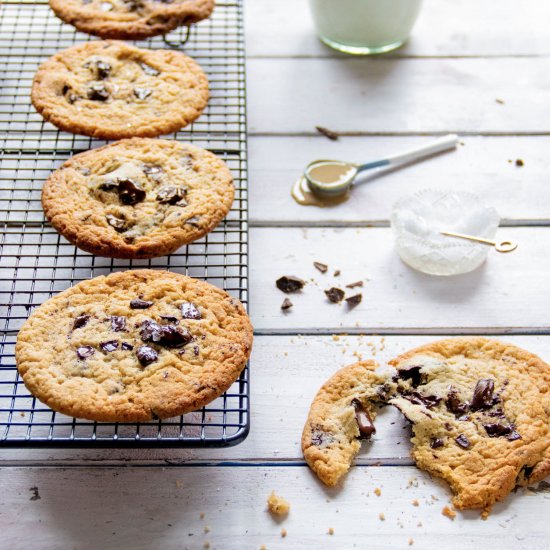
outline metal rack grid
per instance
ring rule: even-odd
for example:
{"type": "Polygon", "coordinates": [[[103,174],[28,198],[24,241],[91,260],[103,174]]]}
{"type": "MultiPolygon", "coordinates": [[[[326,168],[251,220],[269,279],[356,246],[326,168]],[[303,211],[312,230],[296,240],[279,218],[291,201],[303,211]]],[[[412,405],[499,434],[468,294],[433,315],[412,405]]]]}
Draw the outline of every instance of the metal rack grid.
{"type": "Polygon", "coordinates": [[[54,412],[30,395],[17,373],[13,356],[17,333],[31,311],[53,295],[85,279],[131,268],[167,269],[208,281],[240,299],[246,306],[248,301],[248,221],[245,72],[242,0],[218,0],[213,17],[188,29],[178,29],[166,36],[135,43],[140,47],[180,49],[197,60],[210,80],[211,99],[203,115],[191,125],[170,137],[206,148],[219,155],[231,167],[235,184],[235,202],[227,218],[210,234],[167,257],[132,261],[95,257],[77,249],[56,233],[44,220],[40,202],[42,184],[51,171],[73,154],[103,145],[102,141],[60,132],[36,113],[30,102],[30,88],[35,71],[41,62],[61,49],[93,39],[58,20],[45,1],[7,0],[0,9],[0,77],[1,81],[0,102],[0,446],[151,447],[161,446],[184,447],[234,445],[246,438],[249,425],[249,369],[247,365],[238,381],[222,396],[201,410],[172,419],[136,424],[98,423],[75,419],[54,412]]]}

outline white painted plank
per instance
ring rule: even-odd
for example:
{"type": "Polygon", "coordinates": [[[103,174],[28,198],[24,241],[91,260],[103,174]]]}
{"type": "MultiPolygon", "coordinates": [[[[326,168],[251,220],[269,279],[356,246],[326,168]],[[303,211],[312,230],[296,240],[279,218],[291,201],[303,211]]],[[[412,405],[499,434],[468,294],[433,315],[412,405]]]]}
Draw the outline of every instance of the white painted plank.
{"type": "Polygon", "coordinates": [[[250,141],[250,196],[251,222],[256,225],[277,224],[326,224],[365,223],[389,219],[393,204],[401,197],[429,187],[475,192],[484,202],[495,206],[507,223],[520,223],[525,220],[544,220],[547,224],[550,214],[547,203],[550,167],[550,137],[463,137],[457,151],[443,154],[396,171],[387,172],[375,171],[356,187],[350,201],[328,208],[304,207],[297,204],[290,196],[290,188],[307,164],[317,158],[334,158],[363,162],[419,145],[433,139],[429,136],[417,137],[342,137],[336,142],[323,137],[253,137],[250,141]],[[519,157],[526,163],[522,168],[514,165],[519,157]]]}
{"type": "MultiPolygon", "coordinates": [[[[140,449],[134,450],[72,450],[2,449],[0,464],[35,464],[39,463],[60,464],[77,464],[101,462],[105,464],[121,464],[129,460],[146,464],[163,464],[167,460],[176,463],[203,463],[218,464],[222,463],[257,464],[303,463],[300,442],[301,432],[311,401],[319,388],[338,368],[359,360],[355,353],[364,359],[374,358],[384,367],[388,360],[409,349],[436,339],[432,336],[391,336],[384,338],[368,336],[339,336],[337,340],[329,336],[290,337],[286,336],[258,336],[255,341],[251,365],[252,386],[251,405],[252,426],[250,434],[244,443],[232,448],[215,450],[140,449]]],[[[363,444],[362,451],[357,460],[358,464],[410,464],[408,433],[401,415],[391,407],[381,410],[376,422],[377,432],[371,444],[363,444]]],[[[550,336],[506,336],[505,340],[527,349],[550,361],[550,336]]]]}
{"type": "MultiPolygon", "coordinates": [[[[516,0],[500,0],[497,7],[493,2],[485,0],[425,0],[423,9],[410,41],[402,48],[391,53],[390,56],[463,56],[546,55],[550,54],[550,42],[548,38],[548,22],[550,18],[550,4],[539,0],[523,0],[520,6],[516,0]]],[[[253,0],[246,3],[248,56],[315,56],[326,57],[339,55],[316,39],[307,0],[283,0],[253,0]]]]}
{"type": "Polygon", "coordinates": [[[2,547],[16,550],[39,546],[43,550],[63,548],[93,549],[130,548],[257,550],[263,545],[270,550],[279,548],[376,549],[407,548],[412,537],[415,548],[440,550],[443,539],[445,549],[463,550],[465,546],[504,550],[520,549],[539,550],[547,548],[550,526],[547,519],[550,508],[549,494],[525,495],[522,490],[497,507],[487,521],[481,521],[477,512],[460,513],[453,522],[440,512],[448,502],[449,492],[412,467],[384,468],[357,468],[350,473],[342,489],[327,490],[303,467],[256,468],[130,468],[5,468],[0,471],[2,487],[2,547]],[[266,499],[273,489],[291,502],[291,512],[284,522],[275,522],[266,511],[266,499]],[[381,496],[374,496],[374,488],[381,488],[381,496]],[[286,538],[281,537],[282,527],[288,532],[286,538]],[[416,498],[420,506],[412,506],[416,498]]]}
{"type": "Polygon", "coordinates": [[[547,69],[548,61],[544,58],[446,59],[405,59],[387,58],[367,59],[348,58],[344,59],[248,59],[249,100],[249,128],[252,134],[300,133],[314,131],[316,124],[340,131],[366,133],[425,133],[450,131],[484,133],[537,133],[550,131],[550,108],[547,100],[550,89],[550,73],[547,69]],[[506,100],[504,105],[495,102],[498,97],[506,100]]]}
{"type": "Polygon", "coordinates": [[[529,330],[547,326],[548,301],[542,298],[550,269],[550,228],[502,228],[497,237],[518,240],[519,246],[515,252],[505,255],[490,250],[488,261],[473,273],[449,278],[428,276],[412,270],[401,261],[394,249],[392,231],[388,228],[256,228],[251,233],[251,270],[250,274],[252,318],[256,330],[285,332],[316,331],[390,331],[465,332],[493,327],[502,332],[529,330]],[[334,286],[341,286],[362,279],[369,279],[362,290],[363,302],[351,310],[344,304],[331,304],[325,297],[324,290],[334,286]],[[281,275],[294,275],[308,280],[315,278],[303,291],[290,297],[295,305],[287,314],[279,308],[285,295],[275,287],[275,282],[281,275]],[[313,267],[314,260],[330,265],[330,272],[323,275],[313,267]],[[341,270],[341,277],[332,277],[333,268],[341,270]]]}

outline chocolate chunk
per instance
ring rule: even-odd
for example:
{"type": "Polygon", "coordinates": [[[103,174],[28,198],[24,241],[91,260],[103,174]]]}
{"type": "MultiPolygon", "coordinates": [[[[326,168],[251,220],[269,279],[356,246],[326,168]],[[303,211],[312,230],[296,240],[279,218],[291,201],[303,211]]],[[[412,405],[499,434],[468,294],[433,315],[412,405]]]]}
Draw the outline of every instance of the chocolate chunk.
{"type": "Polygon", "coordinates": [[[130,308],[133,309],[146,309],[150,308],[153,304],[153,302],[145,301],[141,299],[135,299],[130,302],[130,308]]]}
{"type": "Polygon", "coordinates": [[[122,342],[121,347],[122,350],[128,350],[130,351],[134,349],[134,347],[133,345],[126,342],[122,342]]]}
{"type": "Polygon", "coordinates": [[[284,312],[285,311],[293,307],[293,303],[287,298],[286,297],[283,301],[283,303],[281,304],[281,308],[284,312]]]}
{"type": "Polygon", "coordinates": [[[361,303],[362,299],[362,294],[358,294],[354,295],[345,299],[346,302],[351,309],[361,303]]]}
{"type": "Polygon", "coordinates": [[[162,204],[169,204],[174,205],[185,199],[187,192],[186,188],[170,186],[166,186],[161,188],[158,192],[156,196],[156,200],[162,204]]]}
{"type": "Polygon", "coordinates": [[[71,87],[67,85],[64,85],[62,89],[62,93],[65,98],[70,104],[74,104],[78,99],[80,99],[78,95],[74,93],[71,87]]]}
{"type": "Polygon", "coordinates": [[[185,221],[185,223],[193,226],[198,228],[199,226],[200,228],[200,218],[197,216],[192,216],[185,221]]]}
{"type": "Polygon", "coordinates": [[[510,425],[505,425],[497,423],[490,423],[488,424],[484,424],[483,426],[490,437],[498,437],[508,435],[513,432],[513,427],[510,425]]]}
{"type": "Polygon", "coordinates": [[[148,97],[152,95],[152,90],[144,88],[135,88],[133,91],[134,96],[138,99],[140,100],[144,100],[148,98],[148,97]]]}
{"type": "Polygon", "coordinates": [[[353,399],[352,404],[355,410],[355,416],[357,424],[359,429],[360,435],[359,439],[370,439],[376,431],[372,419],[369,414],[367,410],[363,407],[362,403],[357,399],[353,399]]]}
{"type": "Polygon", "coordinates": [[[202,316],[196,305],[190,302],[186,302],[181,305],[181,310],[183,318],[186,319],[198,320],[202,318],[202,316]]]}
{"type": "Polygon", "coordinates": [[[477,382],[474,390],[473,397],[470,404],[470,408],[475,411],[477,410],[489,408],[493,405],[494,381],[491,379],[482,379],[477,382]]]}
{"type": "Polygon", "coordinates": [[[114,332],[122,332],[126,330],[126,317],[122,316],[111,316],[110,318],[111,326],[111,330],[114,332]]]}
{"type": "Polygon", "coordinates": [[[336,277],[340,276],[341,272],[340,270],[335,270],[333,276],[336,277]]]}
{"type": "Polygon", "coordinates": [[[446,407],[448,411],[458,415],[466,413],[469,409],[469,406],[467,402],[461,402],[460,397],[456,390],[451,389],[448,394],[445,403],[446,407]]]}
{"type": "Polygon", "coordinates": [[[339,135],[337,132],[333,131],[321,126],[316,126],[316,130],[322,135],[334,141],[339,139],[339,135]]]}
{"type": "Polygon", "coordinates": [[[107,214],[106,217],[107,224],[113,227],[117,232],[122,232],[126,230],[128,225],[127,221],[110,214],[107,214]]]}
{"type": "Polygon", "coordinates": [[[92,346],[86,345],[87,346],[82,346],[77,348],[76,352],[79,359],[83,360],[93,355],[95,352],[94,348],[92,346]]]}
{"type": "Polygon", "coordinates": [[[462,434],[459,435],[459,436],[455,438],[455,442],[462,448],[464,449],[468,449],[472,446],[470,442],[466,436],[462,434]]]}
{"type": "Polygon", "coordinates": [[[87,92],[88,99],[96,101],[106,101],[109,99],[110,95],[104,84],[98,83],[96,84],[92,84],[88,90],[88,94],[87,92]]]}
{"type": "Polygon", "coordinates": [[[159,71],[153,67],[143,62],[139,63],[139,64],[144,73],[148,75],[149,76],[158,76],[161,72],[159,71]]]}
{"type": "Polygon", "coordinates": [[[152,348],[148,346],[142,346],[137,349],[136,355],[139,361],[142,366],[146,366],[158,360],[158,355],[157,351],[152,348]]]}
{"type": "Polygon", "coordinates": [[[106,352],[112,352],[118,349],[119,343],[119,341],[113,340],[112,341],[108,341],[100,343],[99,345],[102,350],[106,352]]]}
{"type": "Polygon", "coordinates": [[[515,165],[519,167],[523,167],[524,165],[524,161],[521,159],[516,159],[515,164],[515,165]]]}
{"type": "Polygon", "coordinates": [[[432,438],[430,442],[430,446],[432,449],[436,449],[441,447],[444,446],[444,442],[443,439],[439,438],[432,438]]]}
{"type": "Polygon", "coordinates": [[[296,292],[302,289],[306,284],[303,280],[293,276],[283,276],[276,281],[276,285],[278,289],[286,293],[291,293],[296,292]]]}
{"type": "Polygon", "coordinates": [[[140,187],[137,183],[130,179],[119,179],[118,182],[118,191],[119,197],[122,203],[126,205],[133,205],[143,201],[146,196],[145,190],[140,187]]]}
{"type": "Polygon", "coordinates": [[[441,398],[431,395],[424,395],[417,392],[403,392],[402,394],[404,398],[414,404],[423,405],[427,408],[430,409],[437,405],[441,402],[441,398]]]}
{"type": "Polygon", "coordinates": [[[521,435],[516,431],[514,430],[511,434],[506,437],[507,440],[512,441],[516,440],[521,439],[521,435]]]}
{"type": "Polygon", "coordinates": [[[338,288],[334,287],[333,287],[328,290],[325,290],[325,293],[329,301],[333,303],[339,303],[344,299],[345,293],[344,291],[338,288]]]}
{"type": "Polygon", "coordinates": [[[109,75],[112,69],[111,65],[107,62],[101,60],[97,60],[96,63],[97,74],[99,79],[103,80],[109,77],[109,75]]]}
{"type": "Polygon", "coordinates": [[[318,262],[313,262],[314,267],[322,273],[326,273],[328,270],[328,265],[318,262]]]}
{"type": "Polygon", "coordinates": [[[179,325],[179,321],[176,317],[172,316],[165,315],[161,315],[160,318],[168,323],[177,325],[178,323],[179,325]]]}
{"type": "Polygon", "coordinates": [[[81,316],[76,317],[73,323],[72,331],[73,330],[86,326],[89,321],[91,317],[90,315],[79,315],[81,316]]]}
{"type": "Polygon", "coordinates": [[[154,321],[148,320],[142,324],[140,333],[141,337],[144,342],[152,342],[171,348],[176,348],[184,346],[193,340],[193,336],[184,328],[171,325],[160,325],[154,321]]]}
{"type": "Polygon", "coordinates": [[[451,424],[447,422],[443,424],[445,425],[444,426],[447,431],[453,431],[453,428],[451,424]]]}
{"type": "Polygon", "coordinates": [[[421,384],[423,380],[423,376],[420,372],[422,365],[414,365],[399,370],[397,374],[393,377],[394,381],[398,381],[400,379],[405,381],[410,380],[411,384],[415,388],[421,384]]]}
{"type": "Polygon", "coordinates": [[[363,287],[364,285],[363,281],[359,281],[346,285],[346,288],[350,288],[363,287]]]}

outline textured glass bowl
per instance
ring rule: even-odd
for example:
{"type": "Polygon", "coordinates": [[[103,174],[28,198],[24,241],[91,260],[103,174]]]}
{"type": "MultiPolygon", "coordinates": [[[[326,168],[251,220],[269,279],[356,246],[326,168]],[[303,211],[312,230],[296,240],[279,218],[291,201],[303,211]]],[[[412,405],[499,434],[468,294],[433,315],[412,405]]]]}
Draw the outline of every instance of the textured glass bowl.
{"type": "Polygon", "coordinates": [[[446,276],[466,273],[478,268],[486,259],[491,246],[442,235],[440,231],[450,231],[489,239],[493,239],[496,233],[500,218],[495,208],[484,206],[476,195],[465,192],[453,192],[428,189],[401,199],[394,205],[391,218],[391,224],[395,239],[396,249],[403,261],[413,268],[425,273],[446,276]]]}

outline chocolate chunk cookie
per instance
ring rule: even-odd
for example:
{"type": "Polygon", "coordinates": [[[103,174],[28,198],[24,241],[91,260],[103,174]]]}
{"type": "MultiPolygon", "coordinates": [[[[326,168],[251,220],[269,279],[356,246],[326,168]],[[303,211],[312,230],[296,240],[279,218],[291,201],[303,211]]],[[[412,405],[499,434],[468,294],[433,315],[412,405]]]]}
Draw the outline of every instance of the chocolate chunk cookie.
{"type": "Polygon", "coordinates": [[[175,416],[199,409],[226,391],[238,377],[250,355],[252,343],[252,327],[242,304],[223,291],[207,283],[167,271],[137,270],[117,273],[84,281],[50,299],[34,311],[19,333],[15,351],[17,367],[29,391],[54,410],[67,415],[98,421],[134,422],[175,416]],[[190,303],[199,314],[189,315],[190,303]]]}
{"type": "Polygon", "coordinates": [[[394,379],[398,386],[397,395],[390,400],[412,423],[413,457],[419,467],[448,482],[455,495],[452,503],[459,509],[478,508],[488,510],[496,502],[505,498],[515,486],[535,483],[550,474],[550,367],[535,355],[514,346],[497,341],[481,338],[456,338],[440,341],[411,351],[389,362],[399,370],[394,379]]]}
{"type": "Polygon", "coordinates": [[[50,176],[43,187],[42,202],[46,217],[63,236],[80,248],[96,255],[120,258],[147,258],[165,255],[211,231],[227,214],[233,201],[234,191],[231,174],[226,164],[212,153],[191,145],[169,140],[135,138],[118,142],[73,156],[50,176]]]}
{"type": "Polygon", "coordinates": [[[51,8],[60,19],[72,25],[81,31],[104,38],[135,40],[165,34],[179,26],[192,24],[210,16],[214,8],[214,0],[49,0],[51,8]]]}
{"type": "Polygon", "coordinates": [[[309,466],[326,485],[333,486],[347,473],[354,458],[360,450],[361,440],[369,440],[375,432],[373,421],[376,416],[375,403],[383,400],[392,387],[385,377],[380,376],[374,372],[377,366],[372,360],[353,364],[343,368],[330,378],[321,388],[314,399],[302,434],[302,448],[305,459],[309,466]]]}
{"type": "Polygon", "coordinates": [[[64,131],[105,139],[118,139],[132,137],[154,137],[176,131],[198,118],[206,106],[209,95],[207,78],[197,63],[182,53],[176,51],[140,49],[118,41],[93,41],[63,50],[43,63],[34,77],[31,96],[33,105],[45,119],[64,131]]]}

